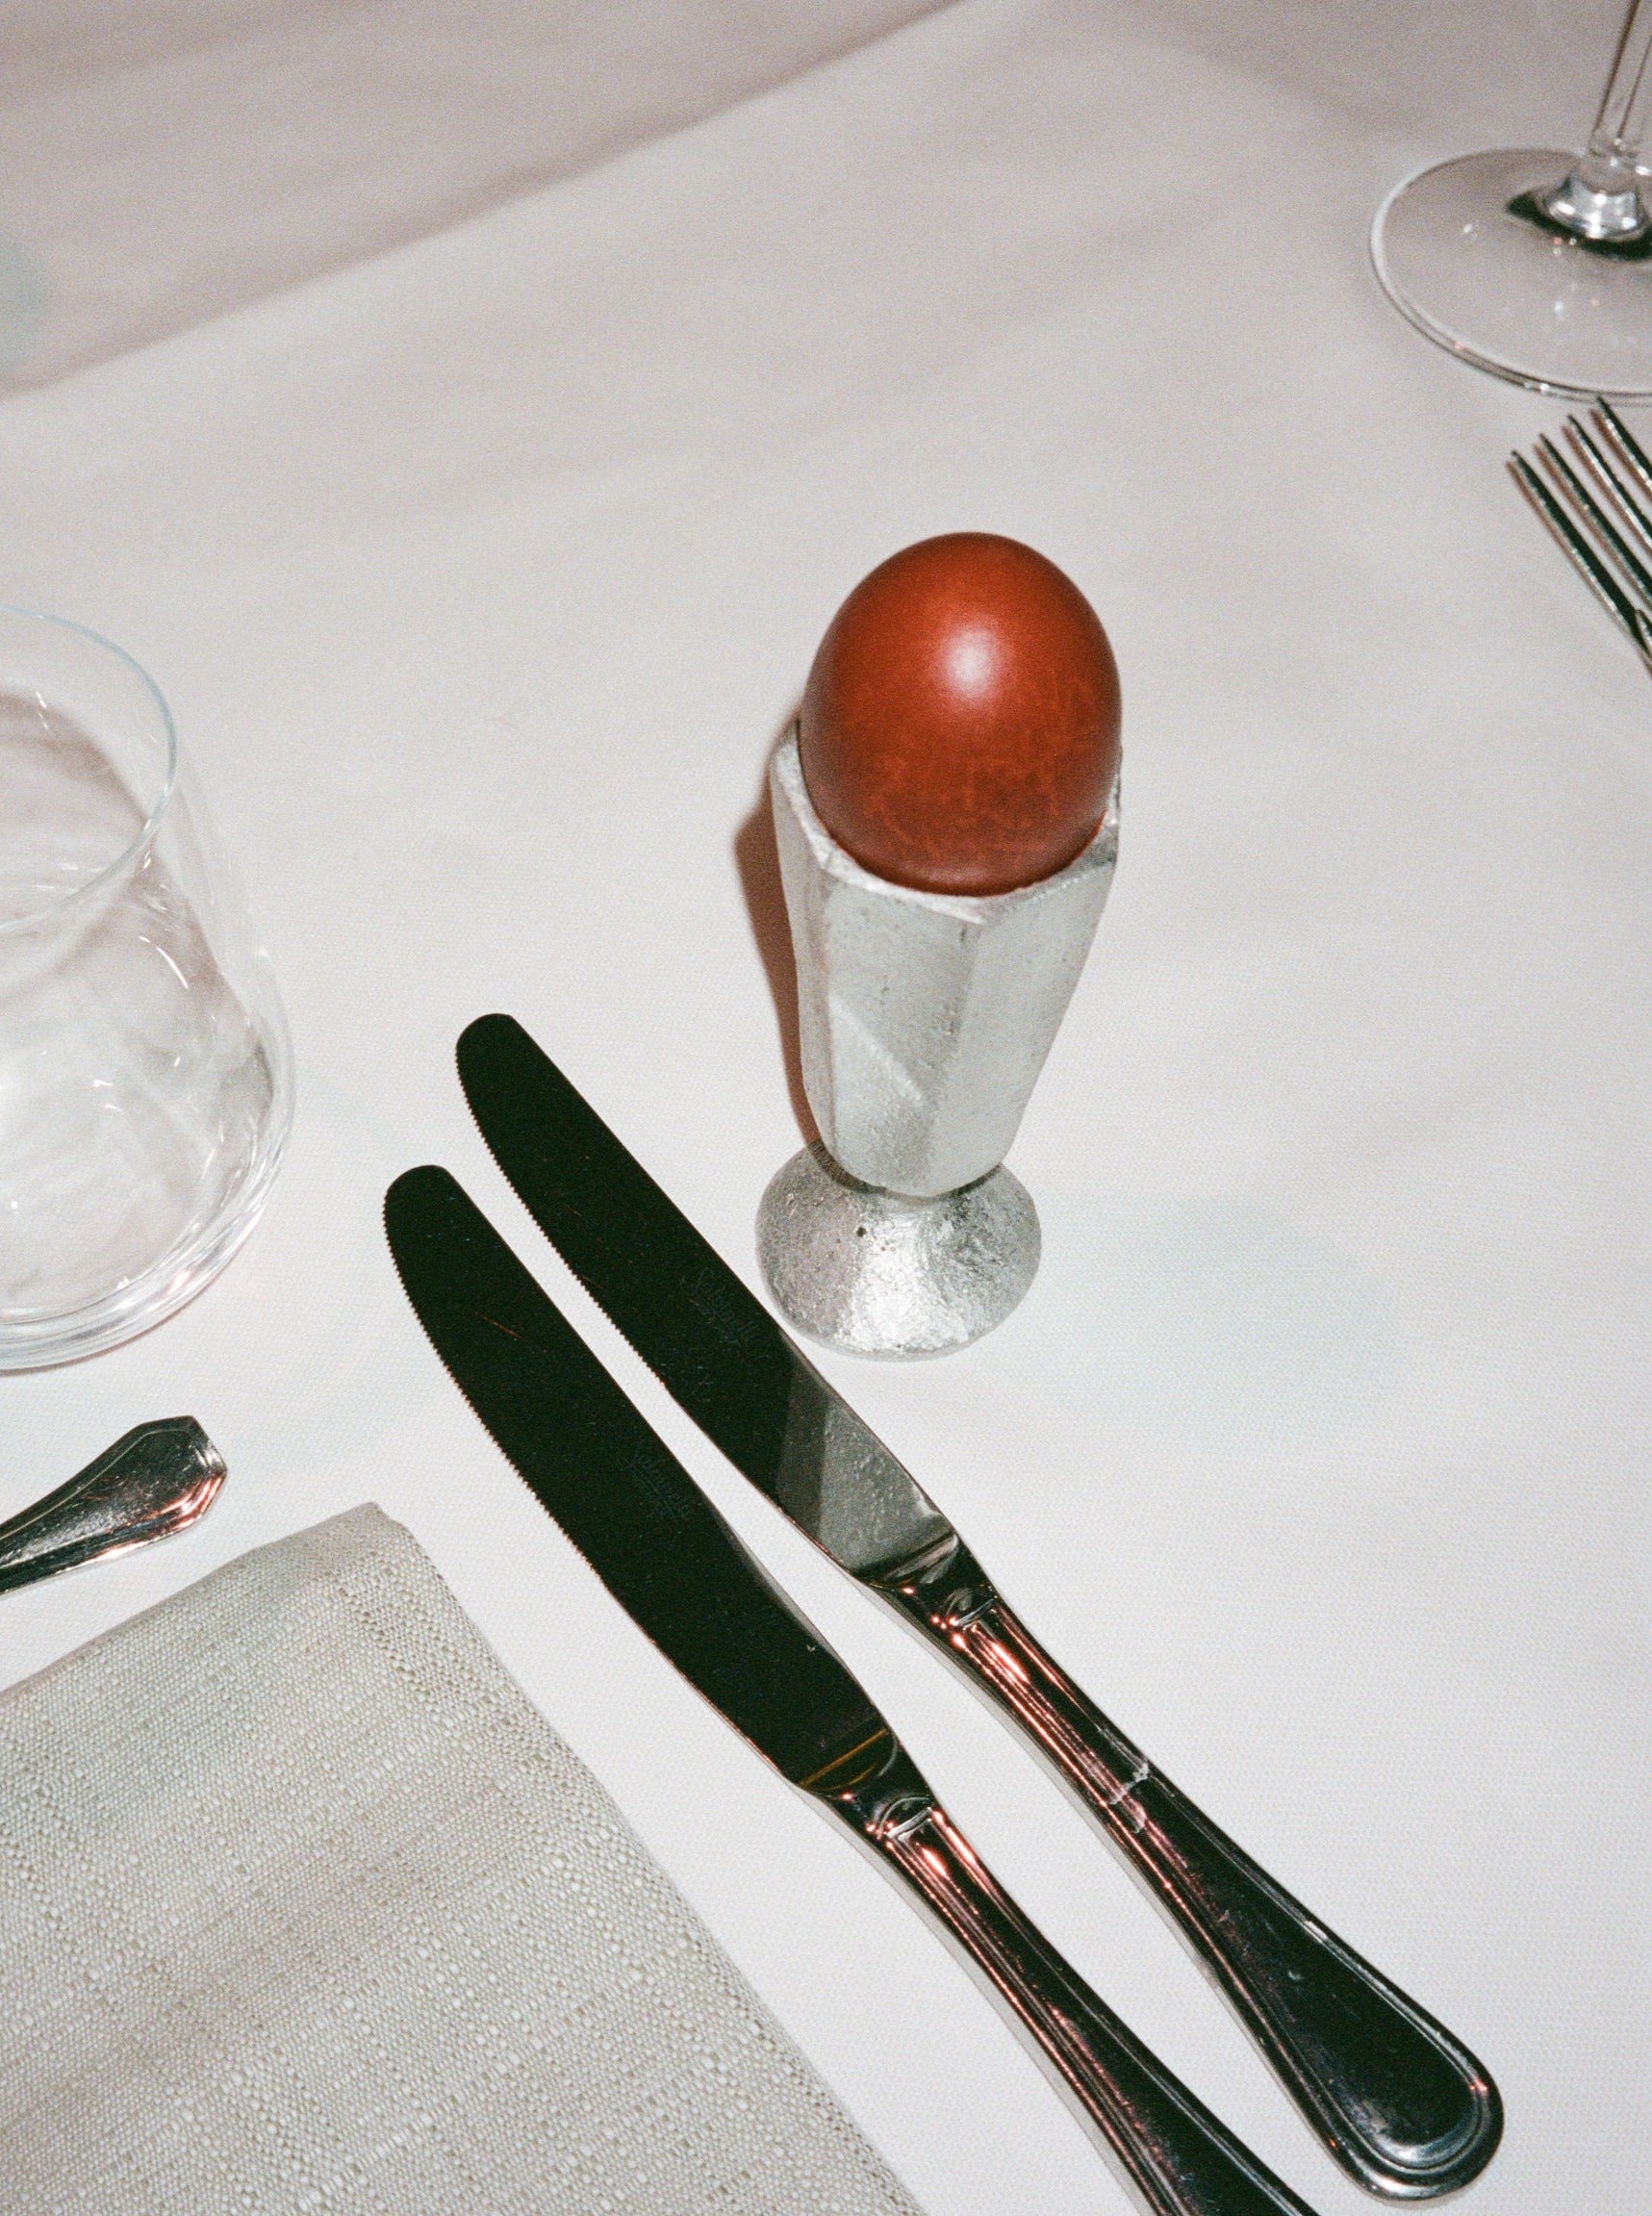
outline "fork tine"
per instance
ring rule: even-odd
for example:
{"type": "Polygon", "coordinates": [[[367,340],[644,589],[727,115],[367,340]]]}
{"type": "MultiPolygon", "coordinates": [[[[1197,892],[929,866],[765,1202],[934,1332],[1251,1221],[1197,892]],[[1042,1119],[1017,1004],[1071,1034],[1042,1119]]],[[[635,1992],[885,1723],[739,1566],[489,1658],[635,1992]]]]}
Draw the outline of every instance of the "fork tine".
{"type": "Polygon", "coordinates": [[[1648,667],[1652,671],[1652,627],[1616,583],[1534,470],[1517,451],[1509,455],[1509,467],[1539,516],[1600,601],[1630,637],[1648,667]]]}
{"type": "Polygon", "coordinates": [[[1574,414],[1566,419],[1567,435],[1644,547],[1652,552],[1652,521],[1586,427],[1574,414]]]}
{"type": "Polygon", "coordinates": [[[1611,403],[1603,398],[1596,403],[1595,415],[1625,463],[1638,479],[1648,495],[1652,497],[1652,462],[1611,403]]]}
{"type": "Polygon", "coordinates": [[[1540,455],[1616,558],[1622,571],[1644,597],[1652,597],[1652,571],[1643,564],[1545,433],[1537,441],[1540,455]]]}

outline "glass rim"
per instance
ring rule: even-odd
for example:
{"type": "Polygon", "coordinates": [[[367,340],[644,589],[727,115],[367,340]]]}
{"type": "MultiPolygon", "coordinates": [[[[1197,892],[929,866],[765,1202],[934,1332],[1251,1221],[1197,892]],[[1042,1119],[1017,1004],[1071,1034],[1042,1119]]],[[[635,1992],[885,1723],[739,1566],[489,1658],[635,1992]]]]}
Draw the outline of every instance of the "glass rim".
{"type": "MultiPolygon", "coordinates": [[[[115,642],[75,620],[17,604],[0,602],[0,620],[13,617],[73,633],[114,658],[136,676],[159,711],[166,748],[165,770],[158,795],[129,845],[84,881],[57,894],[24,916],[0,919],[0,937],[35,930],[74,904],[87,900],[139,861],[158,837],[164,816],[178,786],[180,756],[178,735],[170,706],[157,682],[135,657],[115,642]]],[[[36,699],[45,706],[44,696],[37,692],[36,699]]]]}

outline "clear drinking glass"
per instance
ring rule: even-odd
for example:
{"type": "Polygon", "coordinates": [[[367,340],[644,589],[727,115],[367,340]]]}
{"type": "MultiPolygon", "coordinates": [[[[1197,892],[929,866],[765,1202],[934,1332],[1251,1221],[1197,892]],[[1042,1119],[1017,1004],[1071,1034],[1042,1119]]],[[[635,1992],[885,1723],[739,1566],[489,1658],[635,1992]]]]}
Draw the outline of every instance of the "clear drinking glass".
{"type": "Polygon", "coordinates": [[[0,1370],[30,1367],[90,1354],[150,1327],[198,1292],[244,1241],[268,1193],[292,1118],[292,1059],[285,1021],[267,955],[252,940],[238,885],[215,849],[163,695],[121,650],[72,624],[25,611],[0,609],[0,1370]]]}
{"type": "Polygon", "coordinates": [[[1426,169],[1396,187],[1378,214],[1371,242],[1376,271],[1394,303],[1429,337],[1477,367],[1521,384],[1563,395],[1633,400],[1652,396],[1652,203],[1641,160],[1652,48],[1652,0],[1633,0],[1594,129],[1582,154],[1529,149],[1470,154],[1426,169]]]}

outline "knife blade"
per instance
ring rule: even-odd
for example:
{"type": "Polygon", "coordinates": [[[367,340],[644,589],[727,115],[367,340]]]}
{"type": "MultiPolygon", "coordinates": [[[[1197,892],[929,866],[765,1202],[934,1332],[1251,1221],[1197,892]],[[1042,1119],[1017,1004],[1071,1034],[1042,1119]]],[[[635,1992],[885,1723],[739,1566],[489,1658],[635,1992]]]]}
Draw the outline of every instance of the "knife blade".
{"type": "Polygon", "coordinates": [[[853,1577],[896,1609],[1027,1735],[1193,1948],[1331,2153],[1367,2190],[1407,2199],[1456,2190],[1485,2169],[1502,2134],[1502,2101],[1487,2070],[1455,2036],[1317,1920],[1163,1776],[1035,1641],[939,1509],[515,1020],[497,1013],[470,1024],[458,1042],[458,1074],[481,1132],[506,1178],[567,1263],[660,1380],[745,1476],[853,1577]]]}
{"type": "Polygon", "coordinates": [[[1007,2015],[1151,2216],[1311,2216],[1311,2211],[1186,2090],[1056,1953],[979,1860],[857,1682],[757,1564],[505,1242],[446,1171],[428,1165],[400,1176],[386,1194],[385,1224],[394,1262],[420,1323],[465,1397],[521,1476],[638,1625],[683,1674],[782,1774],[846,1825],[860,1845],[915,1895],[1007,2015]]]}

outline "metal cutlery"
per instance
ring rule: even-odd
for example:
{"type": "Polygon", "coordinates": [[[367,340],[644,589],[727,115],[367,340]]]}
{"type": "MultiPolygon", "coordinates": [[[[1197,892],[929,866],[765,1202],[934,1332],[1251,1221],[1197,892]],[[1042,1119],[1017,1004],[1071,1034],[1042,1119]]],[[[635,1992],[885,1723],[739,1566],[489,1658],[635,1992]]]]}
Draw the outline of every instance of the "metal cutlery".
{"type": "Polygon", "coordinates": [[[119,1553],[188,1529],[213,1506],[226,1476],[225,1464],[193,1417],[151,1421],[130,1431],[72,1479],[0,1525],[0,1592],[119,1553]]]}
{"type": "Polygon", "coordinates": [[[1487,2071],[1455,2037],[1327,1928],[1196,1808],[1087,1697],[1012,1612],[947,1518],[513,1018],[493,1014],[469,1027],[458,1046],[460,1078],[484,1136],[520,1197],[572,1269],[674,1396],[750,1481],[841,1566],[941,1650],[1032,1742],[1193,1947],[1332,2153],[1364,2187],[1395,2197],[1422,2197],[1462,2186],[1488,2162],[1501,2134],[1501,2101],[1487,2071]]]}
{"type": "Polygon", "coordinates": [[[1627,635],[1648,668],[1652,671],[1652,462],[1612,404],[1598,400],[1587,424],[1575,414],[1566,417],[1565,434],[1582,472],[1545,433],[1537,442],[1538,468],[1516,451],[1508,458],[1517,483],[1588,587],[1627,635]]]}
{"type": "Polygon", "coordinates": [[[445,1171],[428,1165],[399,1177],[385,1198],[386,1231],[402,1283],[424,1330],[466,1398],[524,1482],[640,1627],[697,1690],[796,1786],[846,1826],[885,1871],[914,1894],[1011,2021],[1151,2216],[1311,2216],[1301,2202],[1181,2084],[1056,1953],[979,1860],[856,1681],[755,1561],[503,1240],[445,1171]]]}

